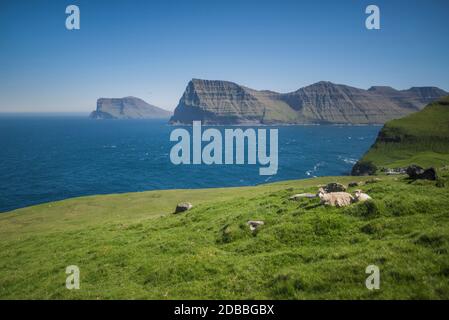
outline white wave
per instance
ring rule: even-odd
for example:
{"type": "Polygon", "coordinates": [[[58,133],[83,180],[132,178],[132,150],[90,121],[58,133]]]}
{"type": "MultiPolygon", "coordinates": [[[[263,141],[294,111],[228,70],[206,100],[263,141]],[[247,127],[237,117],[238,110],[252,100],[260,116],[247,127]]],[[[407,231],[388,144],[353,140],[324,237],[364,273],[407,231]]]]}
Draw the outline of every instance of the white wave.
{"type": "Polygon", "coordinates": [[[357,159],[346,157],[344,157],[340,155],[339,157],[338,155],[338,159],[339,159],[348,164],[351,164],[352,165],[356,163],[357,161],[357,159]]]}

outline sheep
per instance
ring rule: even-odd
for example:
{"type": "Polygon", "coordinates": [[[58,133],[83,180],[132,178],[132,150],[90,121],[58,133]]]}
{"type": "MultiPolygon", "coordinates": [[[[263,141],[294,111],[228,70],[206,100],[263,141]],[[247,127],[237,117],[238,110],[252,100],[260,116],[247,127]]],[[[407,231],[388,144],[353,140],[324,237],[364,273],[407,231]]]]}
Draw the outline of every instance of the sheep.
{"type": "Polygon", "coordinates": [[[339,207],[347,206],[351,204],[354,200],[353,196],[351,194],[344,192],[338,192],[326,193],[323,188],[320,188],[317,194],[321,201],[321,204],[339,207]]]}
{"type": "Polygon", "coordinates": [[[354,195],[355,201],[356,202],[362,202],[373,199],[367,194],[362,192],[362,190],[356,190],[354,195]]]}

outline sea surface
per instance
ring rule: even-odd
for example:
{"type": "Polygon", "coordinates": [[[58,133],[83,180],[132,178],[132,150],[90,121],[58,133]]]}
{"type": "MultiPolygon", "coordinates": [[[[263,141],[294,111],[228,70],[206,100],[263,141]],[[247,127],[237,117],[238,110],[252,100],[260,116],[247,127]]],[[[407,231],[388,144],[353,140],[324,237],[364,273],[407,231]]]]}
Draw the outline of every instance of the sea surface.
{"type": "Polygon", "coordinates": [[[333,125],[262,127],[279,129],[279,169],[275,176],[259,176],[259,165],[173,165],[170,160],[170,149],[176,143],[169,140],[171,131],[176,129],[162,120],[92,120],[84,116],[1,115],[0,120],[0,212],[41,203],[86,195],[117,193],[161,189],[221,187],[254,185],[282,180],[306,178],[317,176],[349,174],[353,164],[373,143],[381,126],[337,126],[333,125]]]}

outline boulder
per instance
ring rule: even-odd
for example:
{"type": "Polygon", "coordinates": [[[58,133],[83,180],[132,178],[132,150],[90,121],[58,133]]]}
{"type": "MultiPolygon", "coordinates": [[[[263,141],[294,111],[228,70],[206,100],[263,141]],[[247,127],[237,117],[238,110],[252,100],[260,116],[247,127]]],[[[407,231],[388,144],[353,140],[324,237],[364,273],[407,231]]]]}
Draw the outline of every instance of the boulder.
{"type": "Polygon", "coordinates": [[[437,174],[435,168],[431,167],[427,169],[423,169],[422,167],[416,165],[412,165],[407,168],[406,172],[408,176],[412,179],[416,180],[417,179],[436,180],[437,178],[437,174]]]}
{"type": "Polygon", "coordinates": [[[260,225],[264,225],[264,221],[260,221],[257,220],[253,221],[248,221],[247,224],[248,224],[251,231],[254,232],[260,225]]]}
{"type": "Polygon", "coordinates": [[[438,177],[436,172],[435,168],[432,167],[427,169],[421,174],[423,175],[420,175],[420,179],[433,180],[437,180],[438,177]]]}
{"type": "Polygon", "coordinates": [[[333,182],[328,184],[324,187],[324,191],[327,193],[338,192],[342,192],[346,191],[346,187],[343,185],[339,183],[333,182]]]}
{"type": "Polygon", "coordinates": [[[175,213],[180,213],[191,209],[193,206],[192,204],[188,202],[183,202],[185,203],[180,203],[176,206],[175,213]]]}
{"type": "Polygon", "coordinates": [[[407,166],[406,172],[408,176],[412,179],[418,179],[419,176],[424,173],[424,169],[421,167],[417,165],[412,165],[408,167],[407,166]]]}

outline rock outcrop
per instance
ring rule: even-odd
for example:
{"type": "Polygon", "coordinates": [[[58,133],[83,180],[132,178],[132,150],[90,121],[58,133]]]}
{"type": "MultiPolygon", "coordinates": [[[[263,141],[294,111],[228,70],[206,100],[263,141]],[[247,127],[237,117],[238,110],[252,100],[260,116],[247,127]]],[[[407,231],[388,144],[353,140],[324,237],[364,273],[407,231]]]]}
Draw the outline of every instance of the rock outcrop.
{"type": "Polygon", "coordinates": [[[313,124],[380,124],[392,119],[401,117],[423,108],[426,104],[447,94],[444,90],[433,87],[417,87],[406,90],[396,90],[390,87],[372,87],[367,90],[322,81],[290,93],[283,94],[271,91],[258,91],[227,81],[193,79],[189,83],[170,121],[173,124],[189,124],[194,120],[199,120],[207,124],[313,124]]]}
{"type": "Polygon", "coordinates": [[[91,113],[90,117],[96,119],[158,119],[169,118],[172,114],[171,112],[149,104],[139,98],[133,97],[126,97],[122,98],[101,98],[97,100],[97,109],[91,113]]]}
{"type": "Polygon", "coordinates": [[[415,179],[433,180],[437,180],[437,174],[435,168],[431,167],[427,169],[425,169],[419,166],[415,165],[410,165],[406,170],[407,175],[412,179],[417,180],[415,179]]]}

